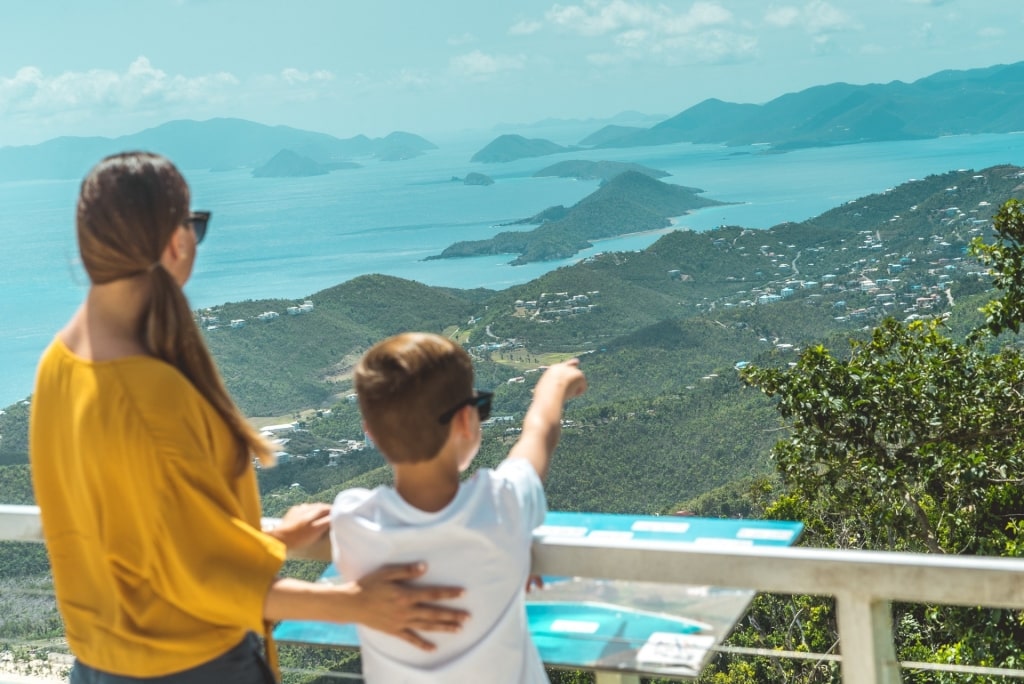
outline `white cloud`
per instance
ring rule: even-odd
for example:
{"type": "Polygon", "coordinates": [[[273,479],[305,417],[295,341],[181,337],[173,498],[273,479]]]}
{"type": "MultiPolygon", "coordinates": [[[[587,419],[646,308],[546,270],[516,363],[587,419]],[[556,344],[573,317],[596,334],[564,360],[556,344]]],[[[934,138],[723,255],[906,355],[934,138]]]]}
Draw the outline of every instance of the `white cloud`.
{"type": "Polygon", "coordinates": [[[812,0],[800,7],[789,5],[769,9],[764,15],[764,22],[772,26],[783,28],[800,27],[813,36],[817,36],[821,34],[859,29],[859,25],[853,18],[838,8],[823,0],[812,0]]]}
{"type": "Polygon", "coordinates": [[[0,77],[0,114],[29,115],[42,117],[63,116],[75,111],[90,111],[97,114],[106,111],[128,111],[156,108],[194,102],[222,101],[230,90],[240,85],[238,79],[230,73],[219,72],[198,76],[171,75],[153,66],[146,57],[140,56],[123,72],[99,69],[77,72],[65,72],[52,77],[33,66],[22,67],[12,78],[0,77]]]}
{"type": "Polygon", "coordinates": [[[461,75],[477,79],[485,79],[500,72],[521,69],[525,66],[526,60],[525,56],[519,55],[489,55],[478,50],[469,53],[457,56],[450,60],[450,65],[453,71],[461,75]]]}
{"type": "Polygon", "coordinates": [[[523,20],[518,22],[509,28],[508,33],[511,35],[529,35],[537,32],[543,28],[543,23],[539,21],[523,20]]]}
{"type": "Polygon", "coordinates": [[[789,27],[797,23],[800,19],[801,13],[798,8],[789,6],[774,8],[767,11],[764,16],[765,22],[771,25],[783,28],[789,27]]]}
{"type": "Polygon", "coordinates": [[[710,30],[687,36],[674,37],[662,41],[651,47],[651,51],[665,64],[729,64],[747,61],[756,56],[758,44],[754,37],[723,30],[710,30]]]}
{"type": "Polygon", "coordinates": [[[557,27],[586,36],[600,36],[638,29],[664,34],[675,35],[690,33],[705,27],[723,24],[732,21],[732,13],[714,2],[696,2],[686,11],[678,13],[663,5],[652,6],[641,2],[630,2],[626,0],[613,0],[606,2],[588,0],[582,5],[554,5],[545,15],[546,19],[557,27]]]}
{"type": "Polygon", "coordinates": [[[847,14],[826,2],[819,0],[814,0],[806,5],[803,10],[807,30],[814,35],[826,32],[841,31],[858,28],[856,22],[847,14]]]}
{"type": "Polygon", "coordinates": [[[652,24],[670,13],[665,7],[654,8],[640,3],[633,3],[622,0],[613,0],[603,5],[593,1],[587,2],[586,6],[574,5],[565,6],[555,5],[546,13],[546,18],[556,25],[587,36],[599,36],[625,29],[652,24]]]}
{"type": "Polygon", "coordinates": [[[639,48],[650,39],[650,34],[647,30],[641,29],[630,29],[615,36],[614,42],[621,47],[630,48],[639,48]]]}
{"type": "Polygon", "coordinates": [[[702,1],[695,2],[685,9],[676,9],[663,4],[652,4],[636,0],[583,0],[582,4],[554,5],[545,13],[545,20],[556,29],[598,41],[607,41],[606,46],[587,55],[587,61],[598,66],[607,66],[626,61],[650,60],[667,64],[736,62],[748,59],[756,52],[757,42],[755,37],[738,32],[743,24],[729,10],[716,2],[702,1]]]}
{"type": "Polygon", "coordinates": [[[281,76],[285,83],[292,85],[305,84],[319,82],[326,82],[334,79],[334,75],[330,71],[324,70],[318,70],[311,72],[306,72],[293,68],[286,68],[281,71],[281,76]]]}

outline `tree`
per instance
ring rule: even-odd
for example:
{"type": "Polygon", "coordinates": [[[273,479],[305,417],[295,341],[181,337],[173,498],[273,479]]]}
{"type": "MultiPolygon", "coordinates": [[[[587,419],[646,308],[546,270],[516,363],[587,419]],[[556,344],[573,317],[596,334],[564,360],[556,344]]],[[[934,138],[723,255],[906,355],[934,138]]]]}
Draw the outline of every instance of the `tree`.
{"type": "MultiPolygon", "coordinates": [[[[1010,199],[992,220],[996,242],[973,241],[971,251],[989,269],[999,294],[982,308],[986,322],[959,341],[952,339],[942,318],[905,324],[888,318],[866,340],[852,341],[848,355],[839,357],[820,345],[807,348],[792,368],[747,367],[741,374],[745,382],[777,400],[777,408],[790,432],[772,451],[785,491],[766,512],[784,517],[798,516],[807,523],[808,541],[817,545],[964,554],[1022,556],[1024,519],[1024,359],[1016,345],[996,345],[1002,332],[1017,333],[1024,318],[1024,210],[1019,202],[1010,199]]],[[[900,656],[915,660],[1016,666],[1022,634],[1020,614],[1011,611],[897,606],[895,622],[900,656]]],[[[941,675],[930,674],[924,681],[945,681],[941,675]]],[[[815,681],[808,668],[800,681],[815,681]]]]}

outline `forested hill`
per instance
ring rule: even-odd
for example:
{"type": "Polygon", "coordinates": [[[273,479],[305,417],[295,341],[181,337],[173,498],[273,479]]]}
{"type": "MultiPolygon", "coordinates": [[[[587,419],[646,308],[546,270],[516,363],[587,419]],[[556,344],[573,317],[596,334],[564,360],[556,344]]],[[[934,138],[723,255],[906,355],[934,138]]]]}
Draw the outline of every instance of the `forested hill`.
{"type": "Polygon", "coordinates": [[[708,99],[648,129],[636,130],[607,128],[586,139],[598,147],[629,147],[687,142],[738,145],[767,143],[778,149],[937,137],[946,135],[1013,132],[1021,130],[1024,119],[1024,62],[972,70],[940,72],[911,83],[896,81],[886,84],[853,85],[839,82],[787,94],[761,105],[732,103],[708,99]]]}
{"type": "Polygon", "coordinates": [[[698,196],[703,190],[661,182],[640,171],[628,170],[616,176],[567,210],[561,207],[549,208],[534,218],[543,223],[533,231],[505,231],[485,240],[457,242],[434,258],[450,258],[491,254],[519,254],[511,263],[522,264],[535,261],[565,258],[591,246],[591,240],[663,228],[670,225],[669,217],[679,216],[698,208],[723,204],[715,200],[698,196]]]}

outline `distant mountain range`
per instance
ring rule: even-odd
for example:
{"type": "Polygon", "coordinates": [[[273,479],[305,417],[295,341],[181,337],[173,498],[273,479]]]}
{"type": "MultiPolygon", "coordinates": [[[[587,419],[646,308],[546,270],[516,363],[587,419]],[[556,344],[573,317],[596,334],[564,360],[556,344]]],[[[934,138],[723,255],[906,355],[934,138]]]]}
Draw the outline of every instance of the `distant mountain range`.
{"type": "Polygon", "coordinates": [[[610,125],[581,140],[581,145],[618,148],[687,142],[738,145],[767,143],[778,149],[926,138],[963,134],[1004,133],[1024,130],[1024,61],[1013,64],[961,71],[943,71],[908,84],[896,80],[887,84],[853,85],[842,83],[819,86],[779,97],[762,105],[729,103],[716,99],[708,99],[648,129],[610,125]]]}
{"type": "Polygon", "coordinates": [[[403,132],[394,132],[383,138],[372,139],[362,135],[342,140],[330,135],[283,126],[269,126],[241,119],[220,118],[204,121],[178,120],[134,134],[115,138],[91,137],[60,137],[37,145],[0,148],[0,180],[63,179],[80,178],[102,157],[116,152],[139,149],[154,151],[167,156],[183,169],[206,169],[260,168],[284,149],[329,169],[339,168],[341,163],[357,158],[374,157],[386,161],[408,158],[436,148],[434,144],[419,136],[403,132]]]}

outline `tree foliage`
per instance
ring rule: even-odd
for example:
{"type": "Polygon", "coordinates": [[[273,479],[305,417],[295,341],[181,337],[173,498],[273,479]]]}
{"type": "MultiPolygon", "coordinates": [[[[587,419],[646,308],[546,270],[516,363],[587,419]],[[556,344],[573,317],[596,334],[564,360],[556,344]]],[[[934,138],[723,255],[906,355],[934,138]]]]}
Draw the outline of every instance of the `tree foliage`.
{"type": "MultiPolygon", "coordinates": [[[[995,243],[973,242],[973,251],[991,270],[999,294],[983,307],[985,324],[956,341],[940,319],[902,323],[889,319],[874,329],[869,339],[852,341],[848,355],[838,356],[819,344],[806,349],[791,368],[749,367],[741,372],[745,381],[774,399],[791,432],[771,451],[785,491],[766,510],[767,515],[802,519],[807,525],[806,541],[814,545],[943,553],[1020,556],[1024,548],[1020,534],[1024,529],[1024,472],[1024,358],[1014,344],[993,347],[990,340],[1004,332],[1017,332],[1024,317],[1024,214],[1019,203],[1011,199],[994,217],[995,243]]],[[[1016,667],[1024,620],[1018,611],[912,606],[895,606],[897,653],[903,659],[1016,667]]],[[[758,616],[774,609],[771,598],[762,598],[738,634],[740,639],[754,635],[758,616]]],[[[948,681],[943,674],[910,674],[911,681],[948,681]]],[[[796,681],[819,681],[813,668],[804,668],[796,681]]],[[[831,635],[831,627],[820,625],[809,633],[831,635]]]]}

